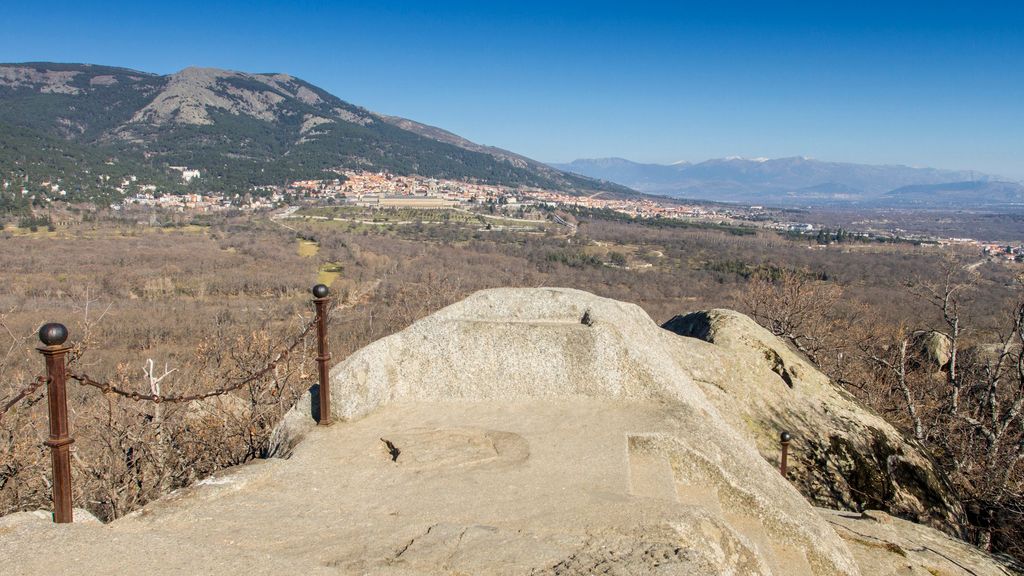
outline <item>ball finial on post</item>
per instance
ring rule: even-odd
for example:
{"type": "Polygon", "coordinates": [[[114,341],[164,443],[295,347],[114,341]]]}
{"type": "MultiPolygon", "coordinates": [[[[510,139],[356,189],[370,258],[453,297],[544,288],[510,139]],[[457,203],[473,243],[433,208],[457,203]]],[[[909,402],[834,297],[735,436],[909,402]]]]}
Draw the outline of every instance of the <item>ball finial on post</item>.
{"type": "Polygon", "coordinates": [[[781,452],[780,467],[780,472],[785,478],[787,474],[787,468],[788,452],[789,446],[792,436],[788,431],[783,431],[780,435],[781,452]]]}
{"type": "Polygon", "coordinates": [[[59,346],[65,343],[69,334],[67,329],[63,324],[57,323],[47,323],[40,328],[38,334],[40,341],[47,346],[59,346]]]}
{"type": "Polygon", "coordinates": [[[66,375],[66,358],[72,347],[65,344],[69,335],[66,327],[58,323],[46,323],[39,329],[38,336],[43,346],[36,349],[45,357],[47,376],[47,399],[49,418],[49,436],[44,444],[51,449],[52,477],[53,521],[57,523],[71,523],[73,519],[73,504],[71,480],[70,446],[74,441],[71,437],[67,410],[66,375]]]}
{"type": "Polygon", "coordinates": [[[318,424],[326,426],[331,423],[329,366],[330,356],[328,343],[327,324],[329,311],[328,309],[331,301],[329,288],[324,284],[316,284],[312,290],[316,312],[316,323],[318,354],[317,359],[319,378],[319,392],[318,396],[319,404],[318,424]]]}

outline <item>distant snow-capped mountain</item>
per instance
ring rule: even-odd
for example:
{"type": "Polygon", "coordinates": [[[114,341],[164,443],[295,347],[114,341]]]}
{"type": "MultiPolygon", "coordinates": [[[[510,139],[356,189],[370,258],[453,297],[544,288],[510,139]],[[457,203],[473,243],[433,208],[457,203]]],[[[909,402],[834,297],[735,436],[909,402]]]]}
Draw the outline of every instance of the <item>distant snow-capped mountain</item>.
{"type": "Polygon", "coordinates": [[[785,205],[854,205],[868,206],[971,207],[1024,204],[1024,186],[977,172],[946,170],[895,165],[874,165],[821,161],[806,157],[794,157],[777,159],[728,157],[696,163],[682,161],[667,165],[639,163],[620,158],[582,159],[568,163],[551,165],[559,169],[624,185],[642,192],[708,200],[785,205]]]}

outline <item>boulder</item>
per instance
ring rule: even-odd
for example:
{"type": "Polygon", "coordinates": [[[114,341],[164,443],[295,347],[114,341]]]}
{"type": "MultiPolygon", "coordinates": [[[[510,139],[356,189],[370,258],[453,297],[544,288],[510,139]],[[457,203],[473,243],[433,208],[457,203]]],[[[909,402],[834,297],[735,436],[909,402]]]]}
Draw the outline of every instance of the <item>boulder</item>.
{"type": "Polygon", "coordinates": [[[636,434],[623,434],[623,449],[672,470],[665,482],[684,492],[683,502],[691,497],[729,533],[742,533],[745,525],[769,540],[783,540],[810,564],[814,573],[845,574],[857,572],[848,551],[784,478],[754,450],[750,440],[735,429],[707,397],[700,383],[739,377],[743,372],[724,365],[732,359],[708,343],[678,337],[658,327],[641,308],[576,290],[547,288],[539,289],[496,289],[479,292],[353,354],[331,371],[333,415],[340,420],[355,421],[391,403],[488,401],[513,402],[528,399],[598,399],[611,403],[656,403],[671,413],[676,425],[664,430],[637,423],[636,434]]]}
{"type": "Polygon", "coordinates": [[[311,430],[315,428],[317,423],[315,418],[319,411],[316,400],[318,396],[319,384],[301,395],[294,406],[288,411],[272,431],[266,451],[262,456],[266,458],[289,458],[296,446],[311,430]]]}
{"type": "MultiPolygon", "coordinates": [[[[488,289],[354,353],[331,371],[334,425],[311,427],[312,398],[303,401],[275,443],[289,459],[267,459],[222,471],[104,526],[24,523],[0,532],[0,565],[13,574],[141,573],[447,575],[465,574],[581,576],[595,574],[668,575],[1001,574],[992,558],[935,530],[869,512],[878,524],[862,529],[868,515],[816,510],[758,449],[761,441],[738,397],[763,407],[762,391],[800,390],[813,375],[782,347],[773,354],[730,351],[725,334],[711,343],[662,330],[638,307],[570,289],[488,289]],[[62,553],[38,555],[40,542],[62,553]]],[[[861,417],[852,407],[845,407],[847,417],[861,417]]],[[[831,396],[820,391],[818,402],[831,402],[831,396]]]]}
{"type": "Polygon", "coordinates": [[[952,346],[950,337],[943,333],[932,330],[914,332],[911,336],[911,349],[914,356],[922,366],[926,367],[933,372],[944,370],[950,362],[952,346]]]}
{"type": "Polygon", "coordinates": [[[717,309],[673,317],[663,327],[677,334],[711,343],[719,352],[719,364],[724,370],[715,378],[699,380],[698,384],[726,420],[749,437],[765,459],[777,464],[780,457],[779,432],[788,430],[793,436],[789,458],[788,475],[802,493],[818,506],[854,510],[877,509],[957,535],[964,513],[947,482],[921,448],[876,414],[859,404],[851,395],[834,384],[797,351],[746,316],[736,311],[717,309]]]}
{"type": "Polygon", "coordinates": [[[869,510],[859,513],[820,509],[819,513],[829,522],[851,550],[861,567],[862,573],[878,576],[895,576],[909,574],[934,575],[949,575],[956,574],[1008,576],[1021,568],[1000,561],[974,547],[931,528],[893,517],[881,511],[869,510]]]}

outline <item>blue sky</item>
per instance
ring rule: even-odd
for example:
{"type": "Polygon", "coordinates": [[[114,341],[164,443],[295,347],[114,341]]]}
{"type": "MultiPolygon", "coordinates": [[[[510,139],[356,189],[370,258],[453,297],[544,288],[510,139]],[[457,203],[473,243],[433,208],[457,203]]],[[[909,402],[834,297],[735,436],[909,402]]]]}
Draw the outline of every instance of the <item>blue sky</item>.
{"type": "Polygon", "coordinates": [[[192,64],[256,72],[289,72],[358,105],[443,127],[478,142],[503,147],[545,161],[566,161],[580,157],[619,156],[645,162],[669,162],[735,155],[753,157],[809,156],[829,160],[974,169],[1024,180],[1024,3],[1016,2],[729,2],[725,3],[565,2],[295,2],[277,5],[258,2],[46,2],[7,2],[0,34],[0,61],[56,61],[110,64],[166,74],[192,64]]]}

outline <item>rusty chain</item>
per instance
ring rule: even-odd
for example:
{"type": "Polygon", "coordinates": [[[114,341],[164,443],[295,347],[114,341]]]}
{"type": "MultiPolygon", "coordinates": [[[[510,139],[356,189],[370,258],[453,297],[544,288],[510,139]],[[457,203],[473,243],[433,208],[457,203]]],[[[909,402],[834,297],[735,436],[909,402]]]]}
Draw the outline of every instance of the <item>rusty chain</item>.
{"type": "MultiPolygon", "coordinates": [[[[270,362],[262,368],[239,381],[207,392],[189,395],[168,395],[146,394],[125,390],[107,382],[98,382],[84,373],[79,373],[68,370],[67,377],[83,385],[94,387],[105,393],[110,393],[137,401],[180,403],[195,401],[226,394],[239,389],[263,377],[276,368],[279,363],[287,358],[302,341],[308,336],[319,320],[319,315],[315,317],[296,338],[270,362]]],[[[328,313],[324,318],[330,318],[328,313]]]]}
{"type": "Polygon", "coordinates": [[[22,400],[35,392],[41,386],[50,382],[49,377],[40,376],[24,386],[22,390],[4,405],[0,410],[0,421],[8,411],[22,400]]]}

